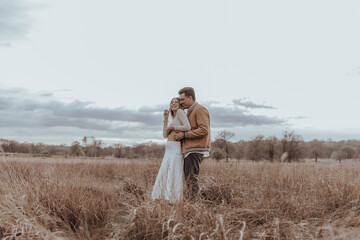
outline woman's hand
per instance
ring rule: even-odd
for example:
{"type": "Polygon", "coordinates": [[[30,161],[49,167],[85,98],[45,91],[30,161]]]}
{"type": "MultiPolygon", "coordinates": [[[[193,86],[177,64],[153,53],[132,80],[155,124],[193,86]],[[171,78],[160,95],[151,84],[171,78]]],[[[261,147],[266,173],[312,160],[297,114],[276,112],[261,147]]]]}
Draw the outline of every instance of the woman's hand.
{"type": "Polygon", "coordinates": [[[169,110],[165,109],[163,115],[164,117],[164,121],[168,121],[169,114],[169,110]]]}
{"type": "Polygon", "coordinates": [[[168,135],[174,130],[174,126],[169,126],[167,129],[167,133],[168,135]]]}

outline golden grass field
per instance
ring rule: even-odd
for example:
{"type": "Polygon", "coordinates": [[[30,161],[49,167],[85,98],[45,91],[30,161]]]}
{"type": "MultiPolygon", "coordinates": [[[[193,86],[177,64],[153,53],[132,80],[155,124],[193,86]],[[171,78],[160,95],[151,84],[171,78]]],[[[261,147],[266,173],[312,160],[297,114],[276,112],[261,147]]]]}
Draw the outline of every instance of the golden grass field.
{"type": "Polygon", "coordinates": [[[207,159],[201,164],[200,181],[202,197],[194,201],[185,201],[175,204],[171,204],[165,201],[151,201],[152,187],[161,162],[119,159],[102,159],[40,158],[0,156],[0,238],[5,239],[235,239],[360,239],[360,163],[340,163],[331,162],[309,163],[255,163],[243,161],[219,162],[207,159]]]}

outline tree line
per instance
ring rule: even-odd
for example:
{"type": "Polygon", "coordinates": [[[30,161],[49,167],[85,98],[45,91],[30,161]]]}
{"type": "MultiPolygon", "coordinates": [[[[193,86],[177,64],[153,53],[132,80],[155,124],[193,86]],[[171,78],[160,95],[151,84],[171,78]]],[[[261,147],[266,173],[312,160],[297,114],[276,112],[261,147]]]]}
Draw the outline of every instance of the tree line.
{"type": "Polygon", "coordinates": [[[84,137],[81,142],[75,141],[69,146],[64,144],[60,145],[49,145],[41,143],[20,143],[16,141],[3,139],[0,138],[0,153],[6,154],[9,153],[16,153],[29,154],[35,156],[40,156],[49,157],[53,156],[66,157],[72,156],[77,157],[98,157],[102,158],[111,156],[119,158],[126,158],[135,159],[139,158],[146,159],[159,159],[163,157],[165,150],[165,145],[157,144],[152,142],[139,144],[132,146],[128,146],[121,144],[116,144],[109,146],[105,145],[102,141],[97,139],[94,137],[84,137]]]}
{"type": "Polygon", "coordinates": [[[354,140],[332,141],[331,139],[324,141],[315,139],[311,141],[304,141],[301,135],[297,134],[293,131],[291,132],[285,131],[280,139],[275,136],[271,136],[266,138],[262,135],[258,135],[247,141],[241,140],[237,142],[231,142],[229,139],[234,136],[234,134],[225,130],[219,133],[217,139],[211,144],[212,152],[212,157],[218,160],[230,158],[235,159],[246,159],[256,161],[266,160],[271,161],[279,161],[284,154],[285,156],[282,161],[292,162],[293,161],[298,161],[302,159],[313,159],[316,163],[320,158],[329,159],[334,159],[340,161],[347,159],[360,159],[360,140],[354,140]]]}
{"type": "MultiPolygon", "coordinates": [[[[347,159],[360,159],[360,140],[354,140],[334,141],[330,140],[324,141],[315,139],[311,141],[304,141],[301,135],[291,132],[285,131],[280,139],[275,136],[265,137],[262,135],[258,135],[247,141],[243,140],[236,142],[230,141],[234,133],[224,130],[219,133],[211,145],[211,157],[219,161],[223,159],[227,161],[229,158],[241,160],[244,159],[256,161],[278,161],[280,160],[289,162],[298,161],[305,158],[312,159],[316,162],[319,158],[334,159],[340,161],[347,159]]],[[[49,145],[41,143],[20,143],[12,140],[0,139],[0,152],[7,153],[20,153],[46,157],[53,156],[59,156],[66,157],[70,156],[81,157],[99,157],[101,158],[110,156],[118,158],[141,159],[162,159],[165,149],[164,145],[151,142],[138,144],[133,146],[128,146],[121,144],[114,144],[110,146],[103,144],[102,140],[99,140],[94,137],[84,137],[81,142],[77,141],[73,142],[70,146],[64,145],[49,145]]]]}

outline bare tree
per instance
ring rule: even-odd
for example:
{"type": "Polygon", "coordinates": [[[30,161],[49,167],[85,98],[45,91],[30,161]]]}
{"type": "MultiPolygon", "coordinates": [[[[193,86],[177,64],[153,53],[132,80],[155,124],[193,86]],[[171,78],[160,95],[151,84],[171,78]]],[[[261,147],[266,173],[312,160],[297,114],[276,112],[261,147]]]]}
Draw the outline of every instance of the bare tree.
{"type": "Polygon", "coordinates": [[[226,160],[228,163],[229,153],[229,149],[228,142],[230,138],[234,137],[235,134],[232,132],[226,131],[228,130],[224,130],[218,133],[218,139],[222,141],[225,146],[226,160]]]}
{"type": "Polygon", "coordinates": [[[84,146],[86,147],[87,145],[87,136],[84,136],[82,140],[84,146]]]}
{"type": "Polygon", "coordinates": [[[340,164],[342,160],[346,159],[350,159],[354,156],[355,152],[355,151],[352,147],[346,146],[341,149],[342,150],[335,151],[331,154],[331,158],[339,161],[340,164]]]}
{"type": "Polygon", "coordinates": [[[121,144],[115,144],[114,147],[114,154],[113,152],[114,157],[118,158],[122,158],[126,156],[124,156],[124,152],[123,150],[124,146],[121,144]]]}
{"type": "MultiPolygon", "coordinates": [[[[86,156],[93,157],[100,157],[104,152],[104,150],[102,140],[98,140],[94,137],[92,136],[89,138],[93,141],[91,143],[87,143],[86,147],[84,147],[86,155],[86,156]]],[[[88,137],[87,140],[89,140],[88,137]]],[[[113,152],[112,150],[111,152],[113,152]]]]}
{"type": "Polygon", "coordinates": [[[322,141],[318,141],[317,139],[312,140],[314,141],[309,142],[310,146],[308,149],[309,151],[310,157],[311,157],[315,158],[315,162],[319,161],[318,160],[318,157],[320,157],[322,156],[324,151],[323,146],[324,145],[322,141]]]}
{"type": "Polygon", "coordinates": [[[245,153],[246,157],[251,160],[258,161],[262,158],[264,150],[264,143],[263,145],[264,140],[264,136],[260,135],[258,135],[248,142],[247,147],[246,145],[245,153]]]}
{"type": "Polygon", "coordinates": [[[298,159],[302,156],[302,152],[300,147],[300,143],[303,142],[303,137],[302,139],[301,135],[296,134],[294,131],[290,132],[285,131],[283,134],[282,142],[283,152],[287,152],[288,154],[288,158],[286,159],[290,162],[293,160],[300,160],[298,159]]]}
{"type": "Polygon", "coordinates": [[[339,162],[340,164],[343,158],[343,152],[341,151],[334,151],[331,155],[331,157],[329,158],[336,160],[340,161],[339,162]]]}
{"type": "Polygon", "coordinates": [[[273,162],[275,155],[278,151],[278,148],[277,148],[279,144],[277,143],[279,142],[277,138],[274,136],[270,136],[272,137],[268,137],[265,141],[266,151],[267,158],[272,162],[273,162]]]}
{"type": "Polygon", "coordinates": [[[234,152],[234,158],[239,159],[239,160],[245,158],[245,151],[247,143],[246,141],[242,140],[240,140],[240,141],[234,144],[235,151],[234,152]]]}

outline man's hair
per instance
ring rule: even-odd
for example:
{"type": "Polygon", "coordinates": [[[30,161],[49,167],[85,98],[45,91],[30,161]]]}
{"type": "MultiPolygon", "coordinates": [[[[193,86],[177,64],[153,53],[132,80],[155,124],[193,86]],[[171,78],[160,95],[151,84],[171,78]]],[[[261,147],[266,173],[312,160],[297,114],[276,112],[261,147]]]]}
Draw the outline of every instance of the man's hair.
{"type": "Polygon", "coordinates": [[[180,95],[184,93],[185,96],[187,97],[191,96],[194,101],[196,100],[195,93],[194,89],[191,87],[185,87],[181,89],[180,89],[178,93],[180,95]]]}

